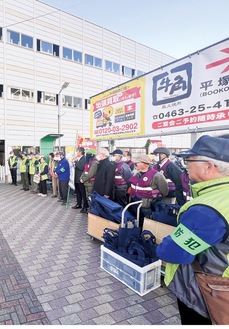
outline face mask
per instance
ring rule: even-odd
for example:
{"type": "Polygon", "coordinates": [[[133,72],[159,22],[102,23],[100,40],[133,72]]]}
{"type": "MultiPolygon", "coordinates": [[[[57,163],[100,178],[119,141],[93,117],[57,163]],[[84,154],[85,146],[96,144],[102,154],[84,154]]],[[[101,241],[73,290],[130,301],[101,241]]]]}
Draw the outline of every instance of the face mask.
{"type": "Polygon", "coordinates": [[[128,158],[124,157],[121,159],[126,162],[128,160],[126,159],[128,158]]]}
{"type": "Polygon", "coordinates": [[[155,155],[153,159],[155,162],[159,162],[160,160],[159,155],[155,155]]]}
{"type": "Polygon", "coordinates": [[[101,160],[101,156],[100,155],[96,155],[96,158],[99,162],[101,160]]]}
{"type": "Polygon", "coordinates": [[[112,160],[114,162],[116,159],[115,155],[114,157],[113,155],[111,158],[111,162],[112,160]]]}

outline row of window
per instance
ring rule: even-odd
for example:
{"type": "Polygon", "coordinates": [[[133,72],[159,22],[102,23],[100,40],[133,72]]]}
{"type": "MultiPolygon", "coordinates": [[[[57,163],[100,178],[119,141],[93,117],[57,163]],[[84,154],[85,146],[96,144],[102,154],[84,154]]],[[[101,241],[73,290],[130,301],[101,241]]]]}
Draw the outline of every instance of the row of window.
{"type": "MultiPolygon", "coordinates": [[[[22,88],[12,87],[8,87],[7,94],[7,98],[10,99],[24,101],[30,102],[34,102],[34,91],[22,88]]],[[[58,94],[55,94],[42,91],[37,91],[37,102],[40,103],[52,105],[58,105],[58,94]]],[[[82,109],[83,102],[82,98],[78,97],[70,96],[66,95],[62,95],[62,106],[74,108],[82,109]]],[[[85,99],[84,109],[89,109],[89,105],[90,103],[89,99],[85,99]]],[[[0,85],[0,97],[4,96],[3,95],[3,85],[0,85]]]]}
{"type": "MultiPolygon", "coordinates": [[[[145,72],[124,66],[122,66],[119,64],[111,61],[105,60],[105,65],[104,70],[115,73],[120,75],[120,70],[122,75],[130,78],[137,77],[145,73],[145,72]]],[[[7,30],[7,42],[18,45],[24,47],[32,49],[34,48],[34,44],[33,37],[10,30],[7,30]]],[[[56,44],[51,43],[38,39],[37,40],[37,51],[49,54],[53,56],[60,57],[60,46],[56,44]]],[[[73,61],[79,63],[83,63],[83,53],[73,49],[62,47],[62,58],[73,61]]],[[[102,69],[103,65],[102,63],[102,59],[85,53],[85,57],[84,59],[85,65],[89,65],[98,68],[102,69]]],[[[2,39],[2,28],[0,28],[0,36],[2,39]]]]}

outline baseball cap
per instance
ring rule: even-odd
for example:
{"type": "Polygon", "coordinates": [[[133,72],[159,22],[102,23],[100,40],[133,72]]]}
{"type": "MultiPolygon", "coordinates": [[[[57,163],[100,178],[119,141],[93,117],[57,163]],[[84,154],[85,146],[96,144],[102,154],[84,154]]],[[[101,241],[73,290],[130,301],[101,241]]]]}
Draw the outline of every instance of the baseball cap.
{"type": "Polygon", "coordinates": [[[123,154],[122,150],[118,149],[115,150],[111,153],[110,154],[114,156],[114,155],[118,154],[116,155],[123,155],[123,154]]]}
{"type": "Polygon", "coordinates": [[[152,162],[149,156],[145,155],[141,155],[137,157],[135,161],[136,162],[141,162],[147,164],[152,164],[152,162]]]}
{"type": "Polygon", "coordinates": [[[167,156],[171,155],[170,154],[170,150],[168,148],[164,147],[159,147],[155,149],[151,154],[165,154],[167,156]]]}
{"type": "Polygon", "coordinates": [[[90,154],[95,155],[97,153],[95,149],[91,148],[90,148],[86,150],[86,154],[90,154]]]}
{"type": "Polygon", "coordinates": [[[210,136],[208,135],[203,135],[196,141],[192,148],[186,151],[183,151],[179,153],[175,153],[173,154],[179,157],[186,158],[190,156],[205,156],[214,159],[226,162],[229,162],[229,139],[210,136]]]}

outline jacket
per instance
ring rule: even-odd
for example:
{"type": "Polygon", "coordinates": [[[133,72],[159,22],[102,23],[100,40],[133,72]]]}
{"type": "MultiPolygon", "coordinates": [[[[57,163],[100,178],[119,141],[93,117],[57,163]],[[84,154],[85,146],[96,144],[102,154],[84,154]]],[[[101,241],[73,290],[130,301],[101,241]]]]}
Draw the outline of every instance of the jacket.
{"type": "Polygon", "coordinates": [[[86,158],[84,155],[80,157],[80,159],[74,162],[74,169],[75,167],[74,174],[74,182],[76,183],[80,183],[80,178],[83,172],[85,163],[86,163],[86,158]]]}
{"type": "Polygon", "coordinates": [[[97,170],[98,162],[94,156],[91,161],[89,163],[85,163],[84,168],[84,170],[80,178],[81,181],[81,178],[83,182],[86,187],[88,183],[94,183],[95,179],[95,177],[97,170]]]}
{"type": "Polygon", "coordinates": [[[62,159],[58,161],[57,167],[54,170],[54,174],[55,172],[58,176],[59,181],[69,181],[70,177],[70,169],[68,160],[66,158],[62,158],[62,159]]]}
{"type": "Polygon", "coordinates": [[[120,162],[114,163],[115,167],[115,186],[119,188],[123,187],[123,188],[127,189],[127,187],[129,184],[129,180],[131,176],[131,171],[129,166],[123,161],[118,161],[120,162]]]}
{"type": "Polygon", "coordinates": [[[99,161],[98,165],[95,179],[94,184],[93,191],[95,191],[102,196],[107,195],[112,199],[113,199],[114,195],[114,184],[115,168],[114,164],[112,164],[108,158],[99,161]]]}
{"type": "Polygon", "coordinates": [[[229,277],[229,241],[228,236],[229,224],[229,213],[228,202],[225,197],[229,194],[229,177],[224,177],[204,182],[197,183],[192,186],[193,199],[181,207],[178,217],[178,226],[171,235],[164,238],[157,248],[157,254],[159,258],[166,262],[165,283],[172,292],[188,307],[193,309],[204,317],[209,317],[207,310],[193,272],[191,264],[196,257],[204,271],[210,273],[225,277],[229,277]]]}

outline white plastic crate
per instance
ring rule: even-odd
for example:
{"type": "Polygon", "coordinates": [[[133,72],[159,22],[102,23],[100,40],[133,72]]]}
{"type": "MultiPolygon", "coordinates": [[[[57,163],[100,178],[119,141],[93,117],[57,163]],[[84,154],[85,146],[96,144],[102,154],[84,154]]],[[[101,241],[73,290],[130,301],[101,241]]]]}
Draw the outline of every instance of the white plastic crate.
{"type": "Polygon", "coordinates": [[[141,296],[142,296],[157,288],[161,286],[161,260],[159,260],[143,267],[137,265],[124,258],[112,251],[101,245],[101,262],[100,267],[106,271],[133,290],[141,296]]]}

